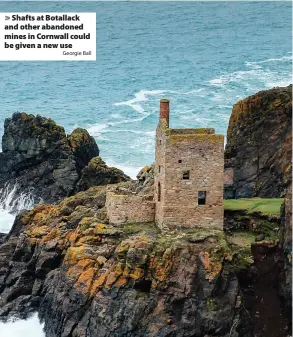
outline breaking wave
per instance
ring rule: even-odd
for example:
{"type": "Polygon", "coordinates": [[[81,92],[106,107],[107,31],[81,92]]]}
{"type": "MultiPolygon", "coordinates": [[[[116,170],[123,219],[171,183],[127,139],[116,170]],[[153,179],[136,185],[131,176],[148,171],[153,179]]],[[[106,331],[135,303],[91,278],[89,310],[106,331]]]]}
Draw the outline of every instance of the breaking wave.
{"type": "Polygon", "coordinates": [[[0,188],[0,233],[8,233],[12,226],[16,215],[22,210],[28,210],[33,208],[37,203],[41,203],[42,199],[37,200],[31,192],[25,193],[21,192],[20,194],[18,191],[19,185],[17,184],[13,185],[7,184],[3,186],[5,187],[0,188]]]}
{"type": "Polygon", "coordinates": [[[141,104],[139,103],[148,101],[150,99],[146,96],[153,96],[162,95],[168,91],[164,90],[145,90],[143,89],[133,95],[135,96],[134,98],[129,100],[116,103],[113,104],[116,106],[121,106],[126,105],[124,106],[129,106],[138,113],[143,114],[145,113],[145,111],[141,104]]]}
{"type": "Polygon", "coordinates": [[[284,57],[276,58],[270,58],[265,60],[252,62],[245,62],[245,65],[248,66],[258,65],[261,64],[275,62],[283,62],[292,61],[293,57],[291,56],[282,56],[284,57]]]}
{"type": "Polygon", "coordinates": [[[44,324],[40,324],[37,313],[35,313],[35,314],[26,320],[16,320],[14,321],[12,320],[5,323],[0,322],[1,336],[4,336],[9,337],[7,336],[16,337],[21,337],[25,335],[36,337],[45,337],[45,334],[43,330],[44,324]]]}

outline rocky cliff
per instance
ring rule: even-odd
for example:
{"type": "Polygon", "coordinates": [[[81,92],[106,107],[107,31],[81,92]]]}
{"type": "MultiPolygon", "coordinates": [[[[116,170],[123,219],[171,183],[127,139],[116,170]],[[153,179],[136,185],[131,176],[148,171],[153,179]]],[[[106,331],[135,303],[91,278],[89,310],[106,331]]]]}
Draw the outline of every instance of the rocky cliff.
{"type": "Polygon", "coordinates": [[[225,164],[227,176],[230,176],[230,181],[225,187],[225,197],[230,198],[251,197],[255,196],[266,197],[283,197],[287,188],[290,184],[291,180],[292,136],[292,85],[282,88],[275,88],[257,93],[240,101],[234,105],[230,119],[227,135],[227,143],[225,151],[225,164]]]}
{"type": "Polygon", "coordinates": [[[251,336],[249,320],[242,298],[237,279],[229,267],[229,262],[233,258],[222,231],[215,230],[193,230],[163,233],[153,224],[135,224],[116,227],[107,223],[105,216],[105,187],[94,187],[66,199],[57,205],[39,205],[34,210],[25,212],[18,217],[10,234],[0,249],[0,316],[4,318],[17,314],[25,317],[29,311],[38,309],[41,317],[45,322],[46,337],[155,336],[159,337],[202,336],[251,336]]]}
{"type": "Polygon", "coordinates": [[[80,179],[76,185],[75,192],[84,191],[92,186],[103,186],[109,184],[114,184],[129,180],[130,178],[126,175],[120,170],[116,168],[112,167],[108,167],[103,160],[99,157],[94,157],[82,171],[80,179]]]}
{"type": "Polygon", "coordinates": [[[282,271],[280,286],[281,286],[281,294],[284,300],[286,313],[289,319],[292,319],[292,186],[290,186],[287,191],[281,211],[281,228],[280,243],[283,253],[284,263],[284,267],[282,271]]]}
{"type": "Polygon", "coordinates": [[[71,195],[78,185],[78,190],[83,190],[95,184],[104,184],[129,180],[129,177],[125,176],[122,171],[108,168],[105,174],[105,164],[102,171],[95,168],[95,176],[100,178],[85,182],[88,170],[92,170],[92,161],[89,169],[87,166],[92,159],[99,155],[99,149],[94,139],[90,136],[86,130],[79,128],[73,131],[71,135],[67,136],[63,127],[58,126],[53,120],[39,116],[29,115],[25,113],[15,113],[12,118],[6,119],[4,127],[4,133],[2,141],[2,153],[0,153],[0,188],[12,188],[17,185],[18,192],[27,193],[31,192],[36,200],[41,199],[45,202],[56,202],[67,196],[71,195]],[[82,177],[82,183],[78,184],[79,182],[82,177]]]}

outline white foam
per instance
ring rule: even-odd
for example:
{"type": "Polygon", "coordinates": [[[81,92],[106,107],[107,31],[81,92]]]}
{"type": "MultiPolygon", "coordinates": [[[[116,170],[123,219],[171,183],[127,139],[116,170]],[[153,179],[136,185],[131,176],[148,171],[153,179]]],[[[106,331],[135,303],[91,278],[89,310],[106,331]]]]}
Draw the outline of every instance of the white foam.
{"type": "MultiPolygon", "coordinates": [[[[3,188],[0,189],[0,208],[1,208],[10,212],[17,213],[22,210],[25,209],[32,209],[36,203],[35,199],[32,193],[31,192],[27,193],[23,193],[17,194],[18,188],[18,184],[16,184],[12,186],[10,184],[6,184],[3,188]]],[[[39,200],[38,203],[42,202],[42,200],[39,200]]]]}
{"type": "Polygon", "coordinates": [[[286,78],[288,79],[280,79],[278,80],[272,79],[266,83],[266,88],[279,87],[283,87],[287,86],[292,83],[292,75],[290,75],[286,78]]]}
{"type": "Polygon", "coordinates": [[[22,209],[32,209],[36,203],[39,203],[43,202],[41,199],[36,202],[36,201],[32,193],[23,193],[17,194],[18,189],[18,185],[16,184],[12,186],[10,184],[6,184],[3,188],[0,189],[0,233],[8,233],[12,226],[14,221],[15,215],[19,213],[22,209]]]}
{"type": "MultiPolygon", "coordinates": [[[[118,125],[125,124],[129,124],[133,123],[140,122],[142,121],[144,117],[140,117],[142,118],[126,119],[124,119],[120,121],[114,122],[110,122],[102,124],[97,123],[90,126],[86,128],[90,135],[96,137],[100,136],[105,133],[108,132],[108,128],[118,125]]],[[[115,132],[115,130],[111,130],[111,132],[115,132]]]]}
{"type": "Polygon", "coordinates": [[[217,87],[223,87],[227,84],[229,83],[242,81],[246,78],[254,78],[258,76],[262,76],[263,77],[262,71],[258,70],[250,70],[246,71],[238,71],[231,73],[221,75],[219,78],[216,78],[209,81],[210,84],[217,87]]]}
{"type": "Polygon", "coordinates": [[[167,90],[147,90],[143,89],[138,92],[134,94],[134,98],[129,100],[116,103],[113,104],[116,106],[123,106],[123,105],[131,107],[132,109],[141,114],[145,114],[145,110],[141,104],[140,103],[148,101],[150,99],[146,96],[153,96],[162,95],[167,92],[171,92],[167,90]]]}
{"type": "Polygon", "coordinates": [[[39,337],[45,337],[45,334],[43,330],[44,324],[40,324],[37,313],[32,316],[26,320],[21,320],[9,321],[5,323],[0,322],[0,326],[1,336],[6,337],[23,337],[24,335],[28,336],[39,337]]]}
{"type": "Polygon", "coordinates": [[[113,113],[115,114],[111,114],[111,117],[115,119],[120,119],[124,117],[119,113],[113,113]]]}
{"type": "Polygon", "coordinates": [[[0,233],[5,233],[5,234],[9,232],[13,224],[15,217],[16,216],[12,214],[0,207],[0,233]]]}
{"type": "Polygon", "coordinates": [[[109,127],[109,123],[106,123],[102,124],[95,124],[87,128],[87,132],[88,131],[90,135],[95,137],[99,136],[109,127]]]}
{"type": "Polygon", "coordinates": [[[245,62],[246,67],[247,66],[256,65],[265,63],[276,62],[284,62],[284,61],[286,62],[292,60],[292,56],[284,56],[280,58],[271,58],[261,61],[251,62],[247,62],[249,61],[245,62]]]}
{"type": "MultiPolygon", "coordinates": [[[[246,90],[250,92],[265,89],[272,87],[281,86],[285,86],[290,84],[292,80],[290,75],[288,79],[284,79],[284,75],[276,71],[267,70],[261,69],[253,69],[245,71],[239,71],[222,75],[218,78],[213,79],[208,82],[215,87],[221,88],[225,88],[227,84],[235,84],[240,85],[246,90]],[[259,83],[255,83],[256,80],[259,83]]],[[[226,98],[228,94],[225,92],[226,98]]],[[[247,92],[243,93],[247,95],[247,92]]]]}
{"type": "MultiPolygon", "coordinates": [[[[246,70],[237,71],[230,73],[224,74],[216,78],[210,80],[209,83],[213,86],[220,88],[226,88],[226,84],[236,84],[241,86],[247,90],[251,93],[258,90],[265,89],[272,87],[289,85],[292,81],[292,74],[287,75],[285,76],[289,78],[284,79],[284,75],[278,71],[272,70],[268,67],[260,66],[268,63],[281,62],[285,62],[292,61],[292,56],[285,56],[278,58],[271,58],[256,62],[246,61],[245,64],[250,69],[246,70]]],[[[247,92],[243,93],[247,95],[247,92]]]]}

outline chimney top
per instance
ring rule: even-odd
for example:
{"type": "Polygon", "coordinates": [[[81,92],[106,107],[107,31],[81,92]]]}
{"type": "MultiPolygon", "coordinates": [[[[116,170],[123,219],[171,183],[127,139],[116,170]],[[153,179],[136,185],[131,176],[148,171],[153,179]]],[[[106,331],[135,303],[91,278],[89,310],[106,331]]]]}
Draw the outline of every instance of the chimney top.
{"type": "Polygon", "coordinates": [[[165,119],[167,123],[168,128],[169,126],[169,102],[171,102],[167,99],[161,99],[160,102],[160,120],[165,119]]]}

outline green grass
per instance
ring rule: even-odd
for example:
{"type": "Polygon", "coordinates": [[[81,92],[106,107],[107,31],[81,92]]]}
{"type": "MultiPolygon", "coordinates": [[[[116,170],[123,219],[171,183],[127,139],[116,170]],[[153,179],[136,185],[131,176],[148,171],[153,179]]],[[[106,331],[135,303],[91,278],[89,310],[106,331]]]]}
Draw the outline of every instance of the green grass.
{"type": "Polygon", "coordinates": [[[241,199],[232,199],[224,200],[224,209],[227,210],[246,210],[249,212],[247,213],[260,212],[266,215],[275,215],[279,216],[280,214],[280,208],[283,201],[283,199],[281,198],[272,198],[268,199],[262,198],[245,198],[241,199]]]}

